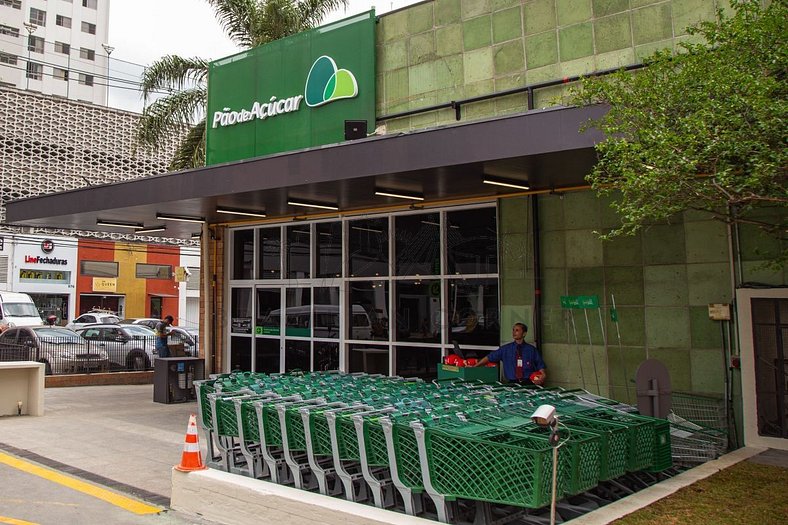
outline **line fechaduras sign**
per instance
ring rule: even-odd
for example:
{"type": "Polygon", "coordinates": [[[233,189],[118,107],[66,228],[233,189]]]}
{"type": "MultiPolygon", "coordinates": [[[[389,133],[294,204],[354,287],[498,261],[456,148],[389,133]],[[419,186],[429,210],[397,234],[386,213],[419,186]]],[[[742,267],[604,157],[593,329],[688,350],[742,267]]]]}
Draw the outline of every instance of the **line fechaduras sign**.
{"type": "Polygon", "coordinates": [[[375,21],[374,10],[366,13],[264,45],[211,63],[209,70],[206,160],[209,165],[344,141],[344,120],[367,120],[370,130],[375,126],[375,63],[374,40],[375,21]]]}

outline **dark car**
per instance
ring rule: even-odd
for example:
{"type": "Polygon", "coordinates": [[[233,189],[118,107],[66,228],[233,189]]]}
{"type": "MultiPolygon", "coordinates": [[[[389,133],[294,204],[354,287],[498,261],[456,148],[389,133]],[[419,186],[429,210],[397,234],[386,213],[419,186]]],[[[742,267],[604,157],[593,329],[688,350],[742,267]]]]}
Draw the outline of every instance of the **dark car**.
{"type": "Polygon", "coordinates": [[[0,360],[9,360],[4,357],[10,355],[25,356],[27,360],[31,360],[45,363],[46,375],[106,370],[108,366],[108,356],[104,350],[90,348],[88,342],[72,330],[60,327],[40,326],[42,327],[17,327],[11,328],[0,334],[0,360]]]}

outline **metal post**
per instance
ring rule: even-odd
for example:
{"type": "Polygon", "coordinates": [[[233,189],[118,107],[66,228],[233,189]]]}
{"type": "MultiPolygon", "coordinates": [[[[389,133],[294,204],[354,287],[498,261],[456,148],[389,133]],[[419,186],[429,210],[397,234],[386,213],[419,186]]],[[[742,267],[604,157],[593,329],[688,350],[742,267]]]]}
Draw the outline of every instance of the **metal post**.
{"type": "Polygon", "coordinates": [[[30,23],[25,22],[24,25],[28,33],[27,51],[28,49],[26,68],[26,90],[29,89],[29,83],[31,71],[31,60],[30,62],[31,54],[30,38],[37,29],[37,25],[30,23]]]}
{"type": "Polygon", "coordinates": [[[556,503],[557,481],[558,450],[558,446],[553,446],[553,462],[552,483],[551,502],[551,506],[550,525],[555,525],[556,521],[556,503]]]}
{"type": "Polygon", "coordinates": [[[101,45],[107,54],[107,63],[106,86],[106,105],[108,108],[109,102],[110,75],[110,56],[112,52],[113,52],[115,48],[105,43],[101,45]]]}

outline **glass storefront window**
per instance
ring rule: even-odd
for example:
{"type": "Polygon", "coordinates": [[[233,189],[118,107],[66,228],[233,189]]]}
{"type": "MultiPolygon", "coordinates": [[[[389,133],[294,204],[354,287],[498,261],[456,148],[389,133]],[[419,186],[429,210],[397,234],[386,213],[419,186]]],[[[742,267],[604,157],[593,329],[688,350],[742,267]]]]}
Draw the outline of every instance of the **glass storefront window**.
{"type": "Polygon", "coordinates": [[[388,346],[380,345],[358,344],[353,344],[349,346],[349,366],[348,370],[350,373],[357,372],[365,372],[371,374],[380,374],[389,375],[389,353],[388,346]]]}
{"type": "Polygon", "coordinates": [[[281,292],[279,288],[258,288],[256,291],[256,311],[255,334],[260,335],[280,335],[280,304],[281,292]]]}
{"type": "Polygon", "coordinates": [[[316,342],[314,344],[314,370],[318,371],[339,370],[339,347],[338,343],[326,342],[316,342]]]}
{"type": "Polygon", "coordinates": [[[440,253],[440,216],[438,213],[407,215],[394,217],[395,231],[395,275],[437,275],[441,274],[440,253]]]}
{"type": "Polygon", "coordinates": [[[419,280],[417,281],[396,281],[396,329],[395,340],[400,341],[439,343],[441,321],[440,280],[419,280]]]}
{"type": "Polygon", "coordinates": [[[423,379],[430,380],[437,378],[437,367],[441,360],[441,348],[431,348],[396,346],[395,374],[405,377],[419,377],[423,379]]]}
{"type": "Polygon", "coordinates": [[[233,288],[231,295],[231,333],[252,334],[252,292],[250,288],[233,288]]]}
{"type": "Polygon", "coordinates": [[[340,327],[339,292],[339,287],[320,287],[314,289],[314,310],[313,314],[314,324],[314,337],[319,338],[325,338],[338,339],[340,327]]]}
{"type": "Polygon", "coordinates": [[[316,277],[342,277],[342,223],[338,221],[334,222],[316,224],[317,246],[317,260],[316,277]]]}
{"type": "Polygon", "coordinates": [[[311,319],[311,288],[288,288],[286,291],[286,311],[285,336],[306,337],[310,337],[312,324],[311,319]]]}
{"type": "Polygon", "coordinates": [[[280,370],[280,340],[277,338],[265,338],[257,337],[255,340],[255,371],[263,373],[278,373],[280,370]]]}
{"type": "Polygon", "coordinates": [[[231,337],[230,344],[231,345],[230,352],[231,357],[230,370],[233,371],[252,371],[252,362],[251,358],[252,354],[251,349],[251,338],[241,337],[231,337]]]}
{"type": "Polygon", "coordinates": [[[353,339],[374,340],[388,340],[389,326],[388,304],[389,286],[388,281],[354,281],[349,283],[350,290],[349,301],[350,307],[348,312],[349,326],[349,337],[353,339]]]}
{"type": "Polygon", "coordinates": [[[310,341],[286,340],[285,347],[285,372],[290,372],[295,370],[306,371],[310,371],[310,341]]]}
{"type": "Polygon", "coordinates": [[[258,277],[264,279],[281,279],[281,227],[274,227],[272,228],[263,228],[259,230],[259,249],[258,256],[259,266],[258,277]]]}
{"type": "Polygon", "coordinates": [[[287,277],[293,279],[301,279],[310,278],[310,227],[307,223],[302,225],[290,226],[286,227],[287,237],[286,255],[287,269],[287,277]]]}
{"type": "Polygon", "coordinates": [[[235,230],[233,237],[233,270],[232,279],[253,279],[254,234],[254,230],[235,230]]]}
{"type": "Polygon", "coordinates": [[[497,229],[496,208],[479,208],[453,211],[446,212],[447,262],[447,274],[496,274],[498,270],[497,229]]]}
{"type": "Polygon", "coordinates": [[[389,276],[388,218],[376,218],[374,219],[364,219],[349,221],[348,237],[349,241],[349,276],[356,277],[389,276]]]}
{"type": "Polygon", "coordinates": [[[461,344],[496,346],[500,345],[500,335],[498,293],[498,279],[490,278],[488,279],[455,279],[449,281],[448,296],[449,326],[446,334],[448,341],[456,341],[461,344]]]}

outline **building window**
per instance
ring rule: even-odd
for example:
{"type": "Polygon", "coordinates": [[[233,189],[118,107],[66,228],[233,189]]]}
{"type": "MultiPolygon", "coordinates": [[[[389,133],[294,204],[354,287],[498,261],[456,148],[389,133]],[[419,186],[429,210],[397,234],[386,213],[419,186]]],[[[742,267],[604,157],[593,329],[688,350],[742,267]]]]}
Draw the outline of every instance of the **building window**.
{"type": "Polygon", "coordinates": [[[471,357],[481,358],[500,344],[497,208],[491,204],[424,211],[414,211],[374,216],[234,229],[230,235],[228,275],[232,280],[228,325],[230,367],[245,370],[280,372],[294,369],[309,370],[342,369],[349,372],[398,373],[434,379],[440,359],[457,341],[471,357]]]}
{"type": "Polygon", "coordinates": [[[191,272],[187,275],[187,290],[200,290],[200,267],[191,267],[187,269],[191,272]]]}
{"type": "Polygon", "coordinates": [[[12,65],[16,65],[17,63],[17,56],[12,54],[0,52],[0,63],[12,65]]]}
{"type": "Polygon", "coordinates": [[[92,61],[95,60],[95,51],[91,49],[84,48],[80,48],[80,58],[90,60],[92,61]]]}
{"type": "Polygon", "coordinates": [[[388,218],[351,220],[348,233],[349,271],[349,277],[362,277],[385,276],[389,275],[389,243],[388,218]]]}
{"type": "Polygon", "coordinates": [[[0,0],[0,5],[5,6],[12,7],[12,8],[21,10],[21,0],[0,0]]]}
{"type": "MultiPolygon", "coordinates": [[[[258,278],[267,279],[279,279],[281,275],[281,231],[280,227],[275,227],[271,228],[264,228],[260,230],[258,261],[258,278]]],[[[243,241],[243,239],[239,239],[235,242],[243,241]]]]}
{"type": "Polygon", "coordinates": [[[72,18],[61,15],[56,15],[56,25],[59,26],[67,28],[71,28],[72,24],[72,18]]]}
{"type": "Polygon", "coordinates": [[[29,34],[28,39],[28,51],[39,53],[44,53],[44,39],[41,37],[37,37],[29,34]]]}
{"type": "Polygon", "coordinates": [[[102,261],[96,261],[84,260],[80,262],[80,274],[85,276],[104,277],[118,277],[118,262],[102,261]]]}
{"type": "Polygon", "coordinates": [[[96,25],[92,23],[82,21],[81,26],[81,31],[90,34],[95,35],[96,33],[96,25]]]}
{"type": "Polygon", "coordinates": [[[45,26],[46,22],[46,11],[41,10],[34,8],[30,8],[30,13],[29,22],[34,25],[45,26]]]}
{"type": "Polygon", "coordinates": [[[67,81],[69,80],[69,74],[68,70],[62,69],[61,68],[53,67],[53,78],[60,80],[67,81]]]}
{"type": "Polygon", "coordinates": [[[70,44],[61,42],[55,42],[54,47],[55,52],[57,53],[66,54],[66,55],[70,54],[70,44]]]}
{"type": "Polygon", "coordinates": [[[79,76],[79,84],[85,85],[88,86],[93,86],[94,82],[94,76],[92,75],[84,74],[80,73],[79,76]]]}
{"type": "Polygon", "coordinates": [[[0,25],[0,35],[4,35],[8,36],[17,37],[19,36],[19,29],[4,25],[0,25]]]}
{"type": "Polygon", "coordinates": [[[153,279],[172,279],[172,266],[168,265],[138,263],[136,266],[136,278],[153,279]]]}
{"type": "Polygon", "coordinates": [[[82,0],[82,6],[88,8],[93,9],[97,9],[97,0],[82,0]]]}
{"type": "Polygon", "coordinates": [[[26,75],[28,79],[38,80],[42,80],[43,65],[33,62],[28,62],[26,70],[26,75]]]}

